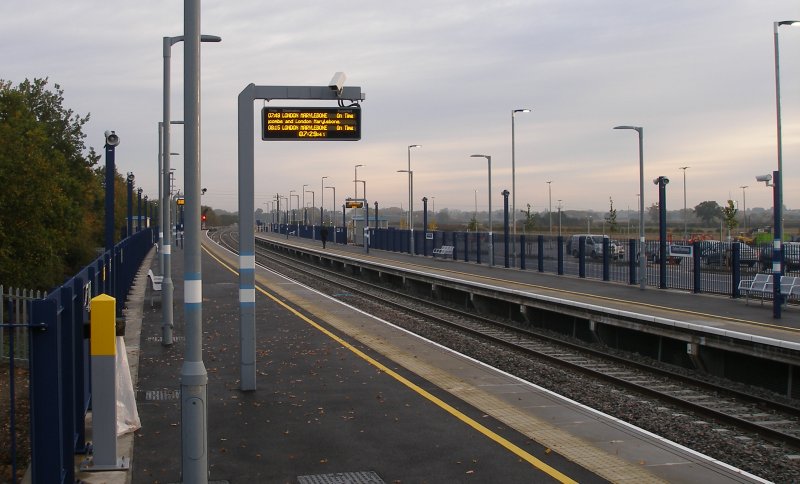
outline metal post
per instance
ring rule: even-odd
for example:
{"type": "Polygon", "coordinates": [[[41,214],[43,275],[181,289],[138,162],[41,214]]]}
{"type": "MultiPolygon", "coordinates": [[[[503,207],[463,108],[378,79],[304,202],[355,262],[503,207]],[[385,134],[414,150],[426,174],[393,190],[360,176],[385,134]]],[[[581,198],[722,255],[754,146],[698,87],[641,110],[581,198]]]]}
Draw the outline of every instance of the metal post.
{"type": "Polygon", "coordinates": [[[202,294],[201,237],[200,216],[201,212],[200,105],[200,0],[184,0],[184,61],[184,108],[185,134],[185,209],[189,213],[184,227],[185,239],[184,264],[184,294],[185,332],[186,341],[184,361],[181,370],[182,482],[208,483],[207,395],[207,374],[202,357],[202,294]]]}
{"type": "Polygon", "coordinates": [[[504,268],[510,268],[509,251],[509,215],[508,198],[509,194],[508,190],[504,190],[501,193],[504,199],[504,268]]]}
{"type": "Polygon", "coordinates": [[[161,253],[163,258],[162,273],[162,345],[169,346],[173,344],[172,330],[174,325],[173,312],[173,301],[174,285],[172,280],[171,261],[171,250],[172,228],[171,213],[172,212],[170,178],[171,173],[170,160],[170,79],[171,45],[183,39],[174,37],[163,37],[163,114],[162,127],[163,137],[162,164],[163,168],[162,177],[162,197],[161,202],[162,218],[161,227],[163,232],[161,253]]]}
{"type": "Polygon", "coordinates": [[[644,290],[646,287],[646,259],[645,252],[644,213],[644,181],[643,158],[643,127],[631,126],[617,126],[613,129],[625,129],[634,130],[638,133],[639,149],[639,186],[640,184],[639,198],[639,276],[638,274],[640,289],[644,290]]]}
{"type": "Polygon", "coordinates": [[[687,166],[680,167],[680,169],[683,170],[683,205],[684,213],[683,211],[684,227],[684,241],[688,240],[688,231],[687,229],[688,225],[687,220],[688,216],[687,211],[686,185],[686,170],[691,167],[687,166]]]}
{"type": "Polygon", "coordinates": [[[782,300],[781,290],[782,260],[782,227],[779,218],[782,213],[778,206],[782,199],[782,188],[780,184],[780,171],[774,171],[773,176],[774,228],[774,235],[772,259],[773,283],[773,316],[776,320],[781,318],[782,300]]]}
{"type": "MultiPolygon", "coordinates": [[[[525,113],[530,112],[530,109],[514,109],[511,114],[512,126],[512,189],[511,193],[512,197],[512,205],[513,231],[514,239],[516,240],[517,231],[516,226],[516,217],[517,219],[515,202],[516,196],[515,171],[515,114],[521,112],[525,113]]],[[[513,255],[516,265],[516,243],[513,250],[513,255]]]]}
{"type": "Polygon", "coordinates": [[[747,233],[747,223],[746,202],[746,196],[745,189],[749,187],[747,186],[739,186],[742,190],[743,200],[743,226],[745,234],[747,233]]]}
{"type": "Polygon", "coordinates": [[[660,256],[659,267],[659,287],[663,289],[667,289],[667,259],[668,261],[667,246],[666,213],[666,186],[669,182],[668,178],[664,176],[660,176],[653,182],[658,185],[659,193],[659,252],[660,256]]]}
{"type": "Polygon", "coordinates": [[[127,219],[126,232],[125,237],[131,236],[133,231],[133,222],[132,217],[133,209],[132,211],[133,187],[134,175],[129,172],[126,179],[127,193],[127,219]]]}
{"type": "Polygon", "coordinates": [[[427,228],[428,224],[427,217],[427,201],[428,201],[427,197],[422,197],[423,207],[423,238],[422,242],[423,246],[423,256],[427,256],[427,228]]]}
{"type": "Polygon", "coordinates": [[[141,222],[142,218],[142,189],[141,187],[137,189],[138,200],[137,201],[137,218],[136,231],[138,232],[142,230],[142,226],[141,222]]]}

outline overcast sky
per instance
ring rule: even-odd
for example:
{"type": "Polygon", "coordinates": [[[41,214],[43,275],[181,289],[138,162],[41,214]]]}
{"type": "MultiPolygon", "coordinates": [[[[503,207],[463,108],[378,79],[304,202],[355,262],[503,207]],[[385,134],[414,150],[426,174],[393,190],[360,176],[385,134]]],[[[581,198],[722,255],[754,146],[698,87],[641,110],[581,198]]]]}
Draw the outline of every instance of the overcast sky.
{"type": "MultiPolygon", "coordinates": [[[[645,205],[658,201],[654,177],[669,176],[668,209],[683,207],[683,166],[687,166],[687,204],[734,199],[742,209],[742,185],[746,185],[747,207],[771,207],[771,192],[754,178],[777,169],[773,21],[800,19],[798,0],[672,0],[667,2],[620,0],[532,0],[514,1],[442,0],[289,2],[264,0],[203,1],[202,32],[222,36],[222,43],[202,45],[202,185],[208,189],[202,204],[229,210],[237,210],[236,97],[246,85],[326,85],[335,71],[347,73],[347,85],[360,86],[365,94],[361,142],[262,142],[256,132],[256,208],[278,193],[313,189],[319,207],[322,175],[336,188],[337,205],[353,193],[353,167],[360,163],[358,177],[367,181],[367,197],[383,206],[408,206],[406,175],[408,144],[423,145],[412,151],[415,208],[421,208],[421,197],[435,198],[435,207],[473,210],[476,192],[479,211],[487,207],[487,162],[469,154],[492,155],[492,206],[502,208],[502,189],[511,189],[511,110],[525,107],[533,111],[516,115],[516,205],[542,211],[548,208],[547,180],[551,180],[553,210],[560,198],[565,209],[608,210],[610,197],[617,209],[635,208],[639,186],[637,133],[611,130],[616,125],[644,126],[645,205]]],[[[152,198],[157,195],[157,124],[162,114],[162,37],[183,35],[183,2],[176,0],[103,1],[5,0],[0,5],[0,78],[18,83],[27,78],[47,77],[65,90],[66,106],[81,114],[91,113],[86,142],[102,153],[103,131],[114,128],[121,139],[116,156],[118,172],[135,172],[137,184],[152,198]]],[[[800,26],[780,27],[785,203],[791,209],[800,206],[800,26]]],[[[172,119],[183,119],[183,43],[172,47],[172,119]]],[[[183,128],[173,127],[172,149],[183,154],[183,128]]],[[[179,188],[183,186],[183,156],[174,156],[179,188]]],[[[332,190],[325,190],[325,206],[331,209],[332,190]]]]}

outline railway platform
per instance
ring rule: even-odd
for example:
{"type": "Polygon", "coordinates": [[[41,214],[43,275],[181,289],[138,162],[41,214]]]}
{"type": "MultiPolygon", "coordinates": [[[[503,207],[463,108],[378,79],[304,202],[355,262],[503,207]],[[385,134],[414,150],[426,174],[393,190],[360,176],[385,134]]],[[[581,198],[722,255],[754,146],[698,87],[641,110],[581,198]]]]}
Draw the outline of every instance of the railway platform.
{"type": "MultiPolygon", "coordinates": [[[[330,298],[257,268],[257,390],[239,391],[238,278],[235,273],[237,257],[207,243],[203,256],[203,354],[208,377],[208,454],[210,482],[244,483],[267,482],[399,483],[404,482],[760,482],[757,478],[581,406],[399,329],[346,305],[346,295],[330,298]]],[[[138,359],[130,364],[137,368],[136,397],[142,428],[135,433],[130,472],[126,472],[127,483],[181,482],[180,371],[184,352],[182,255],[179,249],[172,259],[175,289],[175,343],[169,347],[161,345],[161,309],[142,304],[138,359]]],[[[100,474],[81,476],[85,482],[118,482],[100,474]]]]}

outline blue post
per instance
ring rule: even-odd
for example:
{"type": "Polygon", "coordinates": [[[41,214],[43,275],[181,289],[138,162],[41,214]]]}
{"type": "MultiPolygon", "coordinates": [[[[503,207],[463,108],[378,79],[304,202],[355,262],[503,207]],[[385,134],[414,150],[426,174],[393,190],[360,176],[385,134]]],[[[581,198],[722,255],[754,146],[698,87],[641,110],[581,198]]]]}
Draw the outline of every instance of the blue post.
{"type": "Polygon", "coordinates": [[[60,418],[60,411],[62,396],[59,379],[59,351],[60,329],[57,304],[52,298],[32,301],[31,320],[42,326],[31,331],[30,379],[31,424],[32,482],[63,483],[62,476],[74,467],[73,455],[63,456],[63,434],[60,418]]]}
{"type": "Polygon", "coordinates": [[[508,199],[510,192],[507,190],[503,190],[502,194],[504,198],[504,268],[510,268],[509,251],[509,222],[508,203],[508,199]]]}
{"type": "Polygon", "coordinates": [[[693,287],[693,292],[698,294],[702,291],[701,282],[701,270],[700,247],[700,242],[696,240],[693,244],[693,270],[694,274],[693,287]]]}
{"type": "Polygon", "coordinates": [[[142,188],[138,188],[137,191],[138,196],[137,211],[137,218],[136,231],[138,232],[142,230],[142,223],[141,225],[142,217],[142,188]]]}
{"type": "Polygon", "coordinates": [[[603,236],[602,248],[603,246],[602,271],[602,275],[603,281],[609,281],[610,279],[609,269],[610,263],[610,239],[603,236]]]}
{"type": "Polygon", "coordinates": [[[423,250],[423,255],[427,257],[427,230],[428,224],[427,201],[428,201],[427,197],[422,197],[423,207],[423,238],[422,242],[423,250]]]}
{"type": "Polygon", "coordinates": [[[564,275],[564,243],[563,236],[559,235],[557,238],[557,275],[564,275]]]}
{"type": "Polygon", "coordinates": [[[537,269],[539,273],[544,272],[544,236],[540,234],[537,238],[537,269]]]}
{"type": "Polygon", "coordinates": [[[731,271],[732,279],[732,283],[731,285],[732,289],[731,298],[737,298],[740,296],[738,286],[739,282],[741,278],[740,257],[740,243],[737,242],[732,244],[731,271]]]}
{"type": "Polygon", "coordinates": [[[782,210],[781,203],[782,199],[781,192],[781,173],[778,171],[773,171],[773,179],[774,235],[772,259],[773,283],[773,316],[776,320],[781,318],[782,300],[780,283],[782,271],[782,262],[781,258],[782,252],[782,238],[781,221],[780,217],[782,210]]]}
{"type": "Polygon", "coordinates": [[[579,239],[579,277],[584,278],[586,277],[586,271],[585,267],[586,259],[586,237],[582,235],[579,239]]]}
{"type": "Polygon", "coordinates": [[[667,264],[666,225],[666,186],[669,182],[668,178],[664,176],[659,176],[655,181],[659,189],[659,252],[660,256],[659,265],[659,287],[663,289],[667,288],[667,264]]]}
{"type": "Polygon", "coordinates": [[[637,247],[635,239],[629,239],[628,255],[630,253],[629,262],[629,284],[633,285],[637,283],[636,274],[638,261],[639,257],[646,257],[646,254],[642,253],[637,255],[637,247]]]}
{"type": "Polygon", "coordinates": [[[132,217],[133,211],[132,212],[133,200],[133,186],[134,176],[132,173],[128,173],[127,180],[127,221],[125,237],[130,236],[133,232],[133,221],[132,217]]]}
{"type": "Polygon", "coordinates": [[[105,251],[112,251],[114,244],[114,234],[115,230],[114,225],[114,199],[115,195],[114,190],[115,175],[116,171],[115,164],[115,147],[119,142],[117,137],[117,143],[109,142],[110,135],[106,134],[105,155],[106,160],[105,171],[105,251]]]}

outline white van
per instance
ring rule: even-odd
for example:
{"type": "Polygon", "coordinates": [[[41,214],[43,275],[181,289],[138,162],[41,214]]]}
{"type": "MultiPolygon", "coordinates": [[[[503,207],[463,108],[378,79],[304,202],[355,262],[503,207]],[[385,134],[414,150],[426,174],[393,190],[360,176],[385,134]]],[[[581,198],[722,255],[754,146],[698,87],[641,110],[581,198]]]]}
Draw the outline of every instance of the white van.
{"type": "Polygon", "coordinates": [[[609,258],[613,260],[620,260],[624,259],[624,246],[612,240],[606,235],[577,234],[572,236],[568,239],[566,247],[567,252],[575,257],[579,256],[579,241],[581,237],[585,237],[585,252],[587,256],[594,258],[603,258],[603,239],[609,239],[609,248],[610,251],[609,258]]]}

